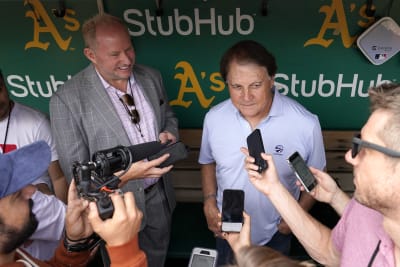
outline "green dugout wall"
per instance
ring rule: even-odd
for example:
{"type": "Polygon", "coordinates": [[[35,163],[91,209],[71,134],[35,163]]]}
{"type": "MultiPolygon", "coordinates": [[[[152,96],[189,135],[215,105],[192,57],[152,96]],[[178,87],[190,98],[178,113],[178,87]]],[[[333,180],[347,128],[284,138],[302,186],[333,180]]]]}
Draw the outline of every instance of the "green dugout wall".
{"type": "MultiPolygon", "coordinates": [[[[64,1],[26,0],[1,0],[0,5],[1,36],[0,63],[12,98],[47,113],[49,98],[63,82],[88,64],[82,53],[83,44],[80,32],[82,23],[101,9],[122,18],[128,25],[137,54],[137,62],[155,67],[161,71],[170,101],[179,119],[181,128],[201,128],[204,115],[209,108],[228,98],[227,89],[219,73],[219,60],[223,52],[234,43],[243,39],[254,39],[265,45],[277,58],[278,72],[275,78],[277,88],[283,93],[295,98],[318,116],[324,129],[359,129],[368,117],[367,88],[385,81],[398,81],[400,66],[400,56],[396,55],[384,64],[377,66],[370,63],[356,46],[356,38],[375,21],[365,15],[366,1],[329,0],[311,1],[281,0],[277,1],[255,0],[195,0],[174,0],[162,1],[162,16],[156,16],[158,1],[140,0],[68,0],[64,1]],[[52,10],[59,8],[60,1],[66,3],[65,17],[56,17],[52,10]],[[267,9],[262,10],[263,3],[267,3],[267,9]]],[[[400,0],[373,1],[376,18],[390,16],[399,24],[400,18],[400,0]]]]}

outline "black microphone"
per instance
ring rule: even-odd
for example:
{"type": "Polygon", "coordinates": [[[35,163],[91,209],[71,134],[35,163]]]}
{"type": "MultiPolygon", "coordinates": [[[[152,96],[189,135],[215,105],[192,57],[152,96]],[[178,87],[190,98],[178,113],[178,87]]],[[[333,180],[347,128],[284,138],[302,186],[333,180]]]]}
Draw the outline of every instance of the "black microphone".
{"type": "Polygon", "coordinates": [[[131,154],[132,158],[131,157],[132,162],[136,162],[143,159],[147,158],[152,155],[157,153],[163,149],[166,145],[165,143],[163,144],[157,141],[151,141],[153,142],[149,142],[135,145],[127,147],[131,154]]]}
{"type": "Polygon", "coordinates": [[[92,161],[96,164],[97,168],[96,169],[97,174],[101,177],[107,177],[112,175],[116,172],[128,168],[130,164],[145,159],[158,152],[165,148],[166,144],[162,144],[157,141],[150,142],[129,146],[117,146],[112,148],[99,151],[95,152],[92,157],[92,161]]]}

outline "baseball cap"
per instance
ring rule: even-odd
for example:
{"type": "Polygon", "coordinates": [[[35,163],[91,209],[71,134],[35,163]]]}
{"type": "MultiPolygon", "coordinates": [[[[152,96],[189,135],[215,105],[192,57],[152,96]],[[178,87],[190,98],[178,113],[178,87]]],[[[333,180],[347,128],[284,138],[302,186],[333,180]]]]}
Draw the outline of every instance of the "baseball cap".
{"type": "Polygon", "coordinates": [[[38,141],[26,146],[5,154],[0,154],[0,199],[18,191],[36,180],[45,173],[48,167],[51,159],[51,153],[50,148],[45,141],[38,141]]]}

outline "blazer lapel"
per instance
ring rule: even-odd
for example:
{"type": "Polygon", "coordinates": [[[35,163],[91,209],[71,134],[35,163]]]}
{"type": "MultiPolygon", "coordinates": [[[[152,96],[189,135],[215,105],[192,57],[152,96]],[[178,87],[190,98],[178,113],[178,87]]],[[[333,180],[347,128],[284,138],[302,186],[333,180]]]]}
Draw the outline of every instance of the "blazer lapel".
{"type": "Polygon", "coordinates": [[[125,145],[130,144],[129,138],[115,109],[113,104],[104,88],[102,83],[96,72],[94,67],[91,64],[91,69],[87,70],[90,72],[88,76],[89,78],[89,82],[91,85],[86,87],[88,91],[88,98],[91,100],[87,102],[92,104],[95,111],[96,112],[92,113],[99,117],[97,119],[98,123],[102,125],[108,129],[116,136],[124,136],[125,140],[125,144],[121,143],[121,145],[125,145]]]}

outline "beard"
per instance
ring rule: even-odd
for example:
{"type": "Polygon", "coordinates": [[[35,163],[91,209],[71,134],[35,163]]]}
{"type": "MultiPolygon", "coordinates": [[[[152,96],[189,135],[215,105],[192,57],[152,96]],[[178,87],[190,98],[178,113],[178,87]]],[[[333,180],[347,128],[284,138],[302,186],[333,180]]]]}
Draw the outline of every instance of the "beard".
{"type": "Polygon", "coordinates": [[[28,240],[30,236],[34,233],[38,226],[38,222],[35,215],[32,211],[33,203],[32,199],[29,199],[29,216],[26,221],[26,222],[21,229],[17,229],[16,227],[4,224],[3,220],[0,217],[0,234],[5,236],[4,241],[1,245],[1,253],[6,254],[10,253],[19,247],[28,240]]]}

